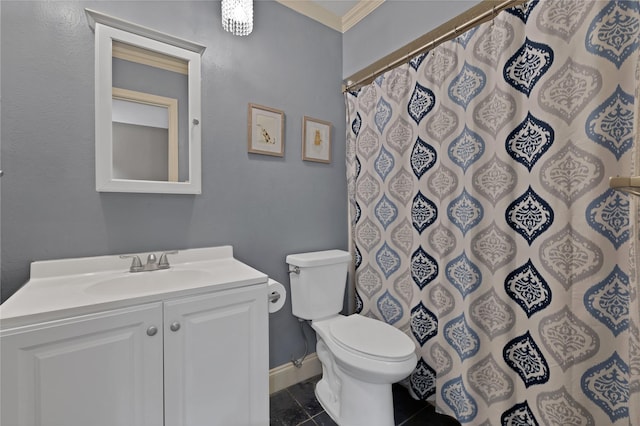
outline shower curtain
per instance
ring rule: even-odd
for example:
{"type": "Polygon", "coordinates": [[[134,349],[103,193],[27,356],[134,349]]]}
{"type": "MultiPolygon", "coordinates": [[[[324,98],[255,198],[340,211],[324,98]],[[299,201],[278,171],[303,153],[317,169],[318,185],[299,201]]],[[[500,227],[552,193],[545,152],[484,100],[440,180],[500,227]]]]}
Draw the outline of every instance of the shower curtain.
{"type": "Polygon", "coordinates": [[[637,199],[608,186],[608,176],[637,174],[639,153],[634,142],[640,9],[637,1],[554,0],[529,2],[500,13],[497,17],[383,75],[356,92],[347,94],[347,168],[352,251],[355,257],[357,312],[385,321],[406,332],[416,343],[420,359],[407,384],[417,398],[434,400],[439,410],[471,425],[640,425],[640,322],[635,267],[638,255],[637,199]]]}

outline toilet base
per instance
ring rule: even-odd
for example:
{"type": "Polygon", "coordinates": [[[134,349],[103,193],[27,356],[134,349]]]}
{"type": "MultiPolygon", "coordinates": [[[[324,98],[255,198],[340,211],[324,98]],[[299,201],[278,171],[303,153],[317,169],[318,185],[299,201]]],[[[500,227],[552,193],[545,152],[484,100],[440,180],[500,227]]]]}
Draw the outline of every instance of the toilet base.
{"type": "Polygon", "coordinates": [[[316,352],[322,366],[322,377],[315,389],[316,397],[327,413],[340,426],[394,426],[394,416],[392,384],[408,376],[415,367],[418,357],[412,352],[408,358],[393,362],[382,361],[373,357],[366,357],[345,349],[331,340],[329,327],[337,321],[341,321],[344,317],[338,316],[321,321],[315,321],[311,324],[317,335],[316,352]]]}
{"type": "Polygon", "coordinates": [[[341,379],[340,394],[335,397],[328,382],[324,376],[317,384],[315,388],[316,397],[329,416],[340,426],[394,426],[393,397],[391,384],[375,384],[362,382],[343,373],[341,379]]]}
{"type": "Polygon", "coordinates": [[[316,398],[323,408],[325,412],[329,415],[334,422],[338,423],[339,411],[339,403],[332,398],[328,383],[325,379],[321,379],[316,385],[314,391],[316,398]]]}

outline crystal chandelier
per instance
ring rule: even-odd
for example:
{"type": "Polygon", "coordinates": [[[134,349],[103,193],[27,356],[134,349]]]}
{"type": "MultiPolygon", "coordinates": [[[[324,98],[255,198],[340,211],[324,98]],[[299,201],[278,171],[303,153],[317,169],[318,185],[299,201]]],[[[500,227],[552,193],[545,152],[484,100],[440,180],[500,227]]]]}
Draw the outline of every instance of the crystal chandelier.
{"type": "Polygon", "coordinates": [[[233,33],[234,35],[245,36],[251,34],[253,27],[253,0],[222,0],[221,5],[222,25],[224,30],[233,33]]]}

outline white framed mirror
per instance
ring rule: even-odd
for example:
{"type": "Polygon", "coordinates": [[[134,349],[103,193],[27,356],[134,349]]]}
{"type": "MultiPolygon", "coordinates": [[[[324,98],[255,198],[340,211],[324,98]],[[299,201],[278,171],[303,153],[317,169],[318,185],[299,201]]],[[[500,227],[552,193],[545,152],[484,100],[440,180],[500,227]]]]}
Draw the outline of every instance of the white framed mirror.
{"type": "Polygon", "coordinates": [[[201,55],[206,50],[204,46],[91,10],[86,9],[88,21],[95,34],[95,144],[96,190],[100,192],[122,192],[201,194],[201,55]]]}

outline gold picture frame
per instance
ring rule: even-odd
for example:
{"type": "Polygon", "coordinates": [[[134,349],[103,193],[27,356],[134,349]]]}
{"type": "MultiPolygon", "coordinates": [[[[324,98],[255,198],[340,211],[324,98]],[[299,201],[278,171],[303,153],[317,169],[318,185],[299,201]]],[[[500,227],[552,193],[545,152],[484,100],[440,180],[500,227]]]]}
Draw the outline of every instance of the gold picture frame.
{"type": "Polygon", "coordinates": [[[331,132],[332,124],[329,122],[305,116],[303,118],[302,143],[302,159],[306,161],[325,163],[331,163],[331,132]]]}
{"type": "Polygon", "coordinates": [[[248,107],[248,152],[258,154],[282,157],[284,156],[284,112],[277,109],[250,103],[248,107]]]}

